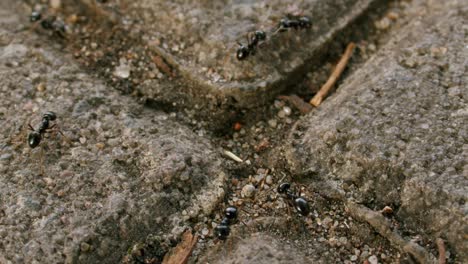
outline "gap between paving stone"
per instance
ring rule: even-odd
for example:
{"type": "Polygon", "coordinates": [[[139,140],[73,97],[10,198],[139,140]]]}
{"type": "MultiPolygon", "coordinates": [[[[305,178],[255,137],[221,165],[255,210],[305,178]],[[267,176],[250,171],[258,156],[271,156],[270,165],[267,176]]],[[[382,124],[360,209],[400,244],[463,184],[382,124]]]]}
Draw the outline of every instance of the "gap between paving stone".
{"type": "MultiPolygon", "coordinates": [[[[124,31],[134,44],[130,49],[146,48],[164,60],[179,76],[168,81],[145,79],[138,89],[145,97],[184,106],[203,105],[202,111],[206,116],[218,112],[217,119],[224,119],[232,108],[257,107],[269,102],[311,69],[311,65],[317,65],[317,61],[321,61],[333,42],[342,41],[354,32],[349,32],[350,28],[356,29],[356,22],[391,1],[373,0],[306,1],[296,8],[312,18],[313,26],[310,30],[292,31],[276,35],[253,57],[241,62],[232,57],[236,50],[225,47],[235,43],[237,38],[243,40],[243,34],[256,28],[256,25],[262,25],[264,29],[274,27],[281,17],[285,15],[292,2],[271,3],[267,6],[229,3],[225,6],[206,5],[197,1],[189,2],[181,6],[171,2],[160,2],[141,0],[123,4],[119,6],[114,3],[98,4],[97,8],[106,12],[110,20],[116,21],[124,31]],[[214,52],[213,58],[199,59],[199,55],[214,52]],[[120,24],[123,20],[127,21],[125,25],[120,24]],[[253,8],[255,13],[247,12],[253,8]],[[231,7],[235,11],[227,12],[231,7]],[[183,48],[173,50],[175,46],[183,48]]],[[[95,14],[95,6],[90,5],[90,0],[81,0],[82,7],[86,9],[88,14],[95,14]]],[[[108,30],[100,20],[96,20],[102,31],[108,30]]],[[[70,2],[64,1],[64,7],[70,2]]],[[[70,5],[77,6],[75,2],[70,5]]]]}

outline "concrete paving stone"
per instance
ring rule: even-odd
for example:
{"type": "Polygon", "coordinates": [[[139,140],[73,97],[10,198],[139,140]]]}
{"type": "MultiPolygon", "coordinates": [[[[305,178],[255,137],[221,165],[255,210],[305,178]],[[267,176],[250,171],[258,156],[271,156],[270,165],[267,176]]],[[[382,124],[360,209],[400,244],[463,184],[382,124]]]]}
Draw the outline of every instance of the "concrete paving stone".
{"type": "Polygon", "coordinates": [[[178,237],[185,227],[184,221],[208,215],[223,196],[225,177],[218,152],[209,141],[196,135],[192,130],[176,122],[169,114],[147,109],[82,71],[69,55],[58,51],[25,28],[15,10],[17,1],[2,1],[0,5],[0,154],[0,263],[117,263],[133,244],[144,239],[148,234],[159,235],[161,243],[178,237]],[[37,128],[45,111],[54,111],[57,115],[56,122],[71,143],[54,131],[43,138],[39,146],[33,149],[26,145],[27,123],[37,128]],[[39,176],[42,167],[45,174],[39,176]],[[182,215],[184,209],[188,214],[182,215]]]}
{"type": "Polygon", "coordinates": [[[466,34],[466,5],[461,1],[432,2],[429,6],[420,1],[413,13],[416,19],[396,32],[388,44],[360,69],[345,81],[343,85],[318,108],[300,121],[291,135],[291,143],[288,148],[288,160],[294,172],[311,178],[338,182],[346,196],[377,210],[390,205],[395,211],[396,219],[406,228],[425,239],[423,243],[433,244],[438,236],[448,241],[448,250],[461,264],[468,260],[467,228],[468,168],[467,162],[468,152],[468,111],[467,105],[468,88],[466,34]]]}
{"type": "MultiPolygon", "coordinates": [[[[238,107],[254,107],[264,104],[286,89],[289,84],[295,84],[297,77],[309,71],[311,66],[317,63],[319,57],[325,54],[330,44],[346,32],[360,16],[365,16],[370,9],[387,4],[389,1],[368,0],[300,1],[270,1],[266,2],[250,1],[226,1],[214,3],[210,1],[158,1],[148,0],[109,2],[95,5],[89,0],[79,0],[89,13],[95,13],[95,9],[104,10],[110,20],[123,26],[128,36],[136,36],[135,44],[128,48],[136,50],[138,45],[146,47],[162,58],[179,76],[184,85],[161,88],[157,81],[147,80],[146,84],[140,85],[139,90],[148,97],[158,97],[161,93],[170,98],[169,92],[185,91],[195,98],[189,98],[189,102],[199,98],[206,104],[211,104],[213,100],[238,107]],[[256,54],[242,61],[235,58],[238,42],[247,45],[247,34],[256,30],[266,31],[267,39],[258,46],[256,54]],[[287,14],[310,17],[312,24],[311,28],[277,33],[278,24],[287,14]]],[[[66,7],[70,1],[64,1],[66,7]]],[[[101,29],[98,33],[106,30],[101,29]]],[[[103,25],[107,23],[97,23],[103,25]]]]}
{"type": "Polygon", "coordinates": [[[325,263],[325,262],[307,257],[292,245],[287,244],[283,241],[268,235],[260,233],[256,233],[244,239],[239,239],[229,245],[221,244],[213,248],[208,252],[206,256],[198,261],[201,263],[252,263],[265,264],[269,263],[273,264],[286,263],[325,263]]]}

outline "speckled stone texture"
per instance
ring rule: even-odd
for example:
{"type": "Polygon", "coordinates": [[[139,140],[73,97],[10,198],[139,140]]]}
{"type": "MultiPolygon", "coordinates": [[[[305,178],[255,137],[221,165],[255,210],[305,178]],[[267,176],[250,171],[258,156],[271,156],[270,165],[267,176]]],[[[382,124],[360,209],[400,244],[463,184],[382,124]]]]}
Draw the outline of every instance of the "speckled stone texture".
{"type": "MultiPolygon", "coordinates": [[[[210,103],[215,98],[224,103],[238,107],[255,107],[267,103],[290,85],[296,83],[298,77],[310,70],[309,65],[314,62],[328,50],[330,42],[336,40],[337,35],[345,33],[359,17],[364,16],[368,10],[376,6],[387,4],[389,1],[378,0],[290,1],[194,1],[161,1],[147,0],[110,2],[98,4],[97,8],[108,11],[132,35],[138,36],[140,44],[154,50],[170,65],[177,70],[176,75],[180,76],[185,85],[171,87],[169,91],[161,90],[155,81],[150,81],[139,87],[140,92],[149,97],[170,97],[170,93],[188,90],[195,98],[202,99],[203,103],[210,103]],[[237,42],[248,45],[247,35],[256,30],[266,31],[267,39],[257,47],[257,53],[242,61],[236,59],[237,42]],[[279,21],[287,15],[307,16],[313,21],[310,29],[292,29],[285,32],[277,32],[279,21]]],[[[97,7],[89,4],[90,0],[80,0],[86,6],[97,7]]]]}
{"type": "Polygon", "coordinates": [[[0,263],[117,263],[133,243],[146,237],[149,233],[160,234],[167,239],[178,236],[184,229],[182,221],[212,213],[213,207],[224,194],[223,185],[225,175],[220,166],[219,155],[206,139],[201,138],[186,127],[176,122],[166,113],[149,110],[81,71],[67,54],[62,53],[44,44],[44,39],[30,34],[12,8],[14,4],[7,6],[3,1],[0,5],[0,123],[0,263]],[[50,134],[36,149],[30,149],[25,142],[28,121],[36,128],[44,111],[56,111],[57,123],[72,143],[68,144],[61,135],[50,134]],[[41,163],[41,148],[45,149],[41,163]],[[45,174],[39,175],[43,165],[45,174]]]}
{"type": "Polygon", "coordinates": [[[294,172],[312,179],[337,182],[345,192],[347,196],[378,211],[387,205],[395,209],[397,218],[404,227],[430,241],[440,237],[448,241],[448,251],[457,255],[460,263],[468,261],[467,228],[468,168],[468,91],[466,27],[467,10],[462,1],[451,1],[437,2],[431,1],[430,5],[420,5],[414,12],[414,20],[408,25],[395,32],[394,36],[385,47],[359,70],[347,79],[343,85],[315,111],[301,119],[291,135],[291,143],[287,148],[289,162],[294,172]]]}
{"type": "Polygon", "coordinates": [[[249,237],[238,241],[233,245],[223,243],[214,248],[206,257],[200,260],[200,263],[214,263],[218,264],[227,263],[231,264],[238,263],[278,264],[283,263],[295,263],[299,264],[314,263],[325,263],[320,261],[309,258],[292,245],[287,244],[271,236],[265,234],[257,233],[249,237]]]}

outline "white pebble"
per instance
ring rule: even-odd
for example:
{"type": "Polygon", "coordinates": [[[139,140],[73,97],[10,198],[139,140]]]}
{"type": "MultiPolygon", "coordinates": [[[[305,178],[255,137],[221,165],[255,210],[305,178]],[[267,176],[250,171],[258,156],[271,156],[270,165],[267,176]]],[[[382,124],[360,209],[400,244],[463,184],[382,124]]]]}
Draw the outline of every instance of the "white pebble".
{"type": "Polygon", "coordinates": [[[268,121],[269,126],[273,128],[276,128],[277,126],[277,120],[276,119],[272,119],[268,121]]]}
{"type": "Polygon", "coordinates": [[[283,111],[287,117],[288,116],[292,113],[292,112],[291,108],[287,106],[286,106],[284,108],[283,106],[283,111]]]}
{"type": "Polygon", "coordinates": [[[114,75],[117,77],[121,78],[126,79],[130,77],[131,67],[127,64],[121,62],[119,66],[115,68],[114,75]]]}
{"type": "Polygon", "coordinates": [[[374,255],[373,255],[369,257],[368,260],[370,263],[371,264],[378,264],[378,258],[374,255]]]}
{"type": "Polygon", "coordinates": [[[59,9],[61,6],[61,0],[51,0],[50,3],[51,8],[55,9],[59,9]]]}
{"type": "Polygon", "coordinates": [[[242,189],[241,193],[242,197],[246,198],[250,198],[254,196],[256,190],[254,186],[250,184],[246,184],[242,189]]]}

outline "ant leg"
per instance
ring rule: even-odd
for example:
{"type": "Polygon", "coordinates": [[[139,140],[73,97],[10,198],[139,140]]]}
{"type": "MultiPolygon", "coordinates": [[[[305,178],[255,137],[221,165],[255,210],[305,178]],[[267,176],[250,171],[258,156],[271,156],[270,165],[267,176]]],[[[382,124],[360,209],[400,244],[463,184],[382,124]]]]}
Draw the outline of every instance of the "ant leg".
{"type": "Polygon", "coordinates": [[[30,123],[29,122],[28,126],[30,130],[34,131],[34,129],[30,123]]]}
{"type": "Polygon", "coordinates": [[[59,125],[55,124],[53,125],[46,131],[47,133],[58,132],[65,140],[68,144],[71,144],[72,142],[62,131],[58,126],[59,125]]]}
{"type": "Polygon", "coordinates": [[[240,208],[240,210],[245,211],[243,212],[247,213],[249,216],[253,213],[249,211],[244,208],[240,208]]]}
{"type": "Polygon", "coordinates": [[[40,165],[39,163],[40,169],[40,176],[44,176],[45,174],[44,156],[44,149],[41,145],[39,156],[40,154],[40,160],[39,158],[40,165]]]}
{"type": "Polygon", "coordinates": [[[30,26],[28,30],[29,30],[30,33],[32,33],[38,29],[39,27],[40,22],[41,24],[42,19],[40,20],[35,22],[30,26]]]}
{"type": "MultiPolygon", "coordinates": [[[[227,52],[223,59],[223,65],[226,65],[227,64],[229,59],[232,58],[232,54],[231,52],[235,51],[234,46],[234,45],[230,44],[232,45],[228,45],[230,46],[226,48],[227,52]]],[[[238,42],[236,43],[240,46],[242,45],[238,42]]]]}

